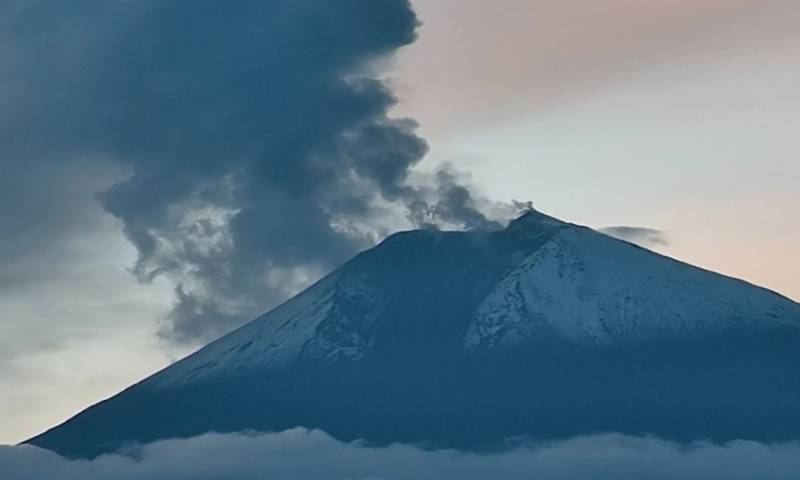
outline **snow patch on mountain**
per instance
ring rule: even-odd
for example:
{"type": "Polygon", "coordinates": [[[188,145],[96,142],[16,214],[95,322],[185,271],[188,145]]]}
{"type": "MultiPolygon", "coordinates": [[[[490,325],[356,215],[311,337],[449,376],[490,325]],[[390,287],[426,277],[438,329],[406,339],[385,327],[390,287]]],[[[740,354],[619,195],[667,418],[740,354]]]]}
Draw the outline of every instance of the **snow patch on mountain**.
{"type": "Polygon", "coordinates": [[[376,288],[359,275],[350,275],[345,271],[338,274],[336,285],[331,298],[331,306],[327,316],[317,325],[315,335],[307,341],[301,354],[305,358],[314,360],[322,364],[330,364],[347,360],[360,360],[366,356],[371,345],[376,324],[387,302],[387,297],[380,289],[376,288]]]}
{"type": "Polygon", "coordinates": [[[277,369],[290,364],[298,357],[309,340],[313,338],[319,325],[332,314],[337,274],[334,273],[280,306],[174,364],[166,370],[148,380],[151,385],[157,387],[166,387],[188,382],[205,380],[217,376],[243,374],[258,368],[277,369]]]}
{"type": "Polygon", "coordinates": [[[797,304],[772,292],[741,281],[694,267],[583,227],[573,226],[556,231],[544,245],[513,268],[480,305],[464,339],[464,348],[473,353],[546,342],[556,338],[584,345],[600,346],[658,339],[685,339],[713,332],[776,328],[797,331],[800,309],[797,304]]]}
{"type": "Polygon", "coordinates": [[[211,378],[246,374],[255,370],[266,371],[278,370],[293,363],[299,359],[312,360],[320,364],[362,359],[370,347],[371,332],[386,302],[386,296],[358,275],[339,270],[331,274],[300,294],[273,310],[183,359],[149,380],[151,386],[168,387],[180,384],[207,380],[211,378]]]}

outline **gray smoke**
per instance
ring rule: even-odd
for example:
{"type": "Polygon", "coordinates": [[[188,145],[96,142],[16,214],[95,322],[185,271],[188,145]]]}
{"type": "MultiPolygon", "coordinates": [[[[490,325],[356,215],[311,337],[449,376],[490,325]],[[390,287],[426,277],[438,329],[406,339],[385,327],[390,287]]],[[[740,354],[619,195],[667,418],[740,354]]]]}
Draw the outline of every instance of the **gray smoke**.
{"type": "Polygon", "coordinates": [[[614,226],[599,229],[599,231],[613,237],[643,246],[648,247],[652,247],[667,246],[669,243],[666,235],[663,231],[655,229],[643,227],[623,226],[614,226]]]}
{"type": "Polygon", "coordinates": [[[70,1],[17,0],[0,5],[0,116],[0,156],[14,159],[13,169],[29,164],[34,171],[79,171],[76,162],[82,159],[124,165],[129,175],[98,196],[105,209],[120,220],[125,233],[139,253],[133,272],[144,282],[164,275],[175,284],[176,303],[162,332],[169,340],[195,342],[213,338],[277,303],[393,230],[412,227],[491,228],[497,226],[481,208],[481,199],[453,173],[443,169],[423,186],[409,182],[409,172],[428,151],[411,120],[387,117],[396,99],[379,78],[378,60],[415,40],[416,18],[407,0],[244,0],[230,3],[207,0],[70,1]]]}

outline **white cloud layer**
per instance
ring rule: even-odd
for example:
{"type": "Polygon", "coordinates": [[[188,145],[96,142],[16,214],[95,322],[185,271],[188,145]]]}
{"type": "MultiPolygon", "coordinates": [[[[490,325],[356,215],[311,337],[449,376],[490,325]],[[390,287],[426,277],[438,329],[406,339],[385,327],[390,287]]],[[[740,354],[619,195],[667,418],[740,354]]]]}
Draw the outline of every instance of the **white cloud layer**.
{"type": "Polygon", "coordinates": [[[440,480],[445,479],[518,479],[559,480],[584,479],[717,480],[757,479],[768,480],[796,479],[800,468],[800,443],[767,445],[748,441],[735,441],[723,445],[701,442],[685,446],[654,438],[643,438],[612,434],[576,438],[554,443],[526,443],[508,451],[492,453],[461,452],[449,450],[429,451],[406,445],[371,447],[356,443],[341,443],[323,432],[298,429],[272,434],[209,434],[185,440],[166,440],[131,449],[126,455],[105,455],[92,460],[68,460],[48,451],[30,446],[0,447],[0,471],[4,480],[80,480],[87,479],[120,480],[190,479],[199,480],[288,479],[301,480],[344,479],[440,480]]]}

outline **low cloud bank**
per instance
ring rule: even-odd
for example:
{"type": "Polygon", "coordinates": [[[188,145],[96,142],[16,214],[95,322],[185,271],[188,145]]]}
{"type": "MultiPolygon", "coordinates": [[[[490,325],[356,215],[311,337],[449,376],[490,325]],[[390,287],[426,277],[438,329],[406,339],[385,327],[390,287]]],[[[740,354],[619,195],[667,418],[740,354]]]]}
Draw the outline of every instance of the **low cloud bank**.
{"type": "Polygon", "coordinates": [[[192,479],[199,480],[288,479],[299,480],[348,479],[439,480],[445,478],[457,478],[462,480],[500,478],[507,480],[524,479],[646,479],[719,480],[755,479],[768,480],[796,479],[800,468],[800,442],[770,445],[747,441],[736,441],[721,445],[704,442],[682,445],[655,438],[644,438],[613,434],[582,437],[551,443],[527,443],[507,451],[495,453],[479,453],[448,450],[428,451],[410,445],[397,445],[376,448],[357,443],[341,443],[323,432],[298,428],[275,434],[210,434],[183,440],[165,440],[133,448],[123,454],[105,455],[92,460],[69,460],[34,446],[0,447],[0,471],[4,480],[69,480],[88,479],[119,480],[192,479]]]}

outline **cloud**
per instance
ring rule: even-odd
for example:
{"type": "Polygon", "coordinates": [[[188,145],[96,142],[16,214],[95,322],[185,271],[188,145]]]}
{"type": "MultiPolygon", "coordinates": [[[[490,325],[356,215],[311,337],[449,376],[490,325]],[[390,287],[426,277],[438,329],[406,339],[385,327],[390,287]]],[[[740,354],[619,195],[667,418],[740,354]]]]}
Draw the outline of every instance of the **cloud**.
{"type": "MultiPolygon", "coordinates": [[[[174,284],[175,304],[161,335],[176,342],[200,342],[213,338],[272,306],[393,230],[418,226],[490,227],[497,224],[479,209],[481,200],[452,173],[432,176],[433,187],[419,187],[409,182],[409,173],[428,151],[413,121],[387,116],[396,99],[380,78],[380,60],[415,40],[416,18],[407,0],[310,0],[242,1],[223,5],[209,0],[114,2],[91,0],[56,4],[42,0],[23,0],[0,5],[0,78],[4,84],[0,97],[0,158],[16,173],[28,168],[34,173],[17,185],[27,191],[71,182],[86,157],[128,172],[98,196],[105,210],[120,220],[125,234],[139,253],[133,271],[143,283],[164,276],[174,284]]],[[[41,219],[35,214],[57,199],[44,193],[31,208],[23,204],[10,219],[30,225],[48,225],[57,231],[66,219],[53,215],[41,219]]],[[[11,239],[19,245],[28,245],[24,239],[11,239]]]]}
{"type": "Polygon", "coordinates": [[[666,235],[663,231],[651,228],[627,226],[614,226],[597,229],[601,232],[613,237],[643,246],[648,247],[652,247],[667,246],[669,243],[666,235]]]}
{"type": "Polygon", "coordinates": [[[488,478],[549,480],[591,479],[711,480],[794,479],[800,468],[800,443],[769,445],[746,441],[736,441],[721,445],[704,442],[682,445],[658,439],[611,434],[575,438],[557,442],[522,442],[515,447],[493,452],[430,451],[407,445],[372,447],[358,443],[342,443],[319,431],[309,431],[300,428],[273,434],[209,434],[185,440],[167,440],[129,449],[126,454],[105,455],[92,460],[69,460],[34,446],[0,447],[0,468],[6,480],[40,479],[59,480],[90,478],[108,480],[202,479],[229,480],[288,478],[299,480],[356,479],[418,480],[451,478],[484,480],[488,478]]]}

